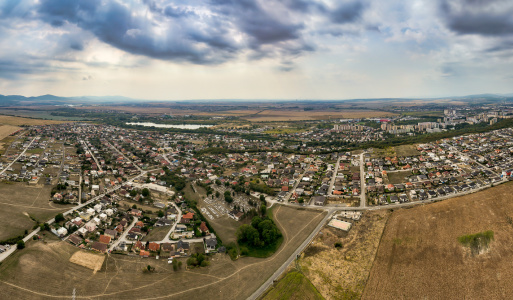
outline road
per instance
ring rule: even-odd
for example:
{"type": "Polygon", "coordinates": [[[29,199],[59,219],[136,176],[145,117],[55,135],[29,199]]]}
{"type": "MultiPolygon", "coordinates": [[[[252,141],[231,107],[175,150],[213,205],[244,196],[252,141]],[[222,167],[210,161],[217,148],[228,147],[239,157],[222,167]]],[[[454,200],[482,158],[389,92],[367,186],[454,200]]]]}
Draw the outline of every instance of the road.
{"type": "Polygon", "coordinates": [[[337,176],[341,158],[339,157],[337,160],[337,164],[336,162],[334,173],[333,173],[329,188],[328,195],[331,196],[333,195],[333,191],[335,182],[337,176]]]}
{"type": "Polygon", "coordinates": [[[37,136],[32,139],[32,140],[25,148],[20,155],[19,155],[7,166],[2,170],[0,171],[0,175],[1,175],[15,163],[19,158],[25,154],[28,149],[39,136],[37,136]]]}
{"type": "Polygon", "coordinates": [[[131,161],[133,160],[131,160],[127,157],[120,151],[109,142],[107,141],[105,141],[109,146],[121,155],[129,162],[134,166],[140,171],[142,171],[142,169],[138,166],[131,161]]]}
{"type": "Polygon", "coordinates": [[[171,228],[166,235],[162,241],[159,241],[162,243],[167,242],[169,243],[173,241],[170,239],[170,235],[174,232],[177,225],[180,221],[182,217],[182,212],[180,208],[173,202],[171,202],[173,206],[177,209],[178,213],[177,219],[175,221],[171,228]]]}
{"type": "Polygon", "coordinates": [[[132,222],[118,239],[109,247],[108,252],[110,252],[122,241],[128,242],[126,240],[126,237],[130,230],[131,230],[138,220],[137,216],[136,218],[135,216],[132,222]]]}
{"type": "Polygon", "coordinates": [[[318,233],[327,221],[332,215],[335,210],[330,209],[326,215],[308,237],[292,254],[282,265],[282,266],[272,274],[260,288],[255,291],[248,299],[252,300],[256,299],[266,291],[273,283],[288,267],[298,256],[310,243],[313,239],[318,233]]]}
{"type": "Polygon", "coordinates": [[[365,177],[365,171],[364,156],[365,152],[364,152],[360,154],[360,173],[361,183],[360,190],[361,188],[360,195],[360,206],[361,208],[365,208],[366,206],[366,196],[365,177]]]}
{"type": "Polygon", "coordinates": [[[87,145],[87,141],[81,140],[81,144],[85,147],[85,151],[86,153],[89,152],[89,153],[96,163],[97,166],[99,171],[103,172],[102,168],[99,162],[94,154],[91,150],[87,145]]]}
{"type": "MultiPolygon", "coordinates": [[[[105,194],[116,190],[120,188],[121,186],[122,185],[118,185],[102,194],[97,196],[86,202],[77,206],[76,206],[65,212],[63,212],[64,217],[65,216],[72,213],[77,210],[99,199],[105,195],[105,194]]],[[[12,245],[10,250],[0,254],[0,263],[16,250],[16,245],[12,245]]],[[[40,229],[38,228],[37,228],[31,232],[23,239],[25,242],[29,240],[33,236],[38,233],[40,229]]],[[[145,171],[128,181],[129,182],[130,182],[146,174],[146,171],[145,171]]],[[[52,224],[56,221],[55,220],[54,218],[53,218],[49,220],[45,223],[52,224]]]]}

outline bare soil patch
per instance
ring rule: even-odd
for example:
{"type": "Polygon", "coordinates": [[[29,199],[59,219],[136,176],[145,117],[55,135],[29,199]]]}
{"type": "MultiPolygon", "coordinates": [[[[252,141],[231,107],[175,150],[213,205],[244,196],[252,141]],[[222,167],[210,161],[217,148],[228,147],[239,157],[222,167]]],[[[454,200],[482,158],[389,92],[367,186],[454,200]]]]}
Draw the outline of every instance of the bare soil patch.
{"type": "Polygon", "coordinates": [[[395,211],[390,217],[383,236],[370,277],[363,295],[363,299],[505,299],[513,295],[513,220],[512,183],[507,183],[484,191],[431,204],[408,209],[395,211]],[[458,241],[459,237],[487,231],[494,231],[494,240],[490,242],[488,250],[484,253],[473,256],[467,248],[458,241]]]}

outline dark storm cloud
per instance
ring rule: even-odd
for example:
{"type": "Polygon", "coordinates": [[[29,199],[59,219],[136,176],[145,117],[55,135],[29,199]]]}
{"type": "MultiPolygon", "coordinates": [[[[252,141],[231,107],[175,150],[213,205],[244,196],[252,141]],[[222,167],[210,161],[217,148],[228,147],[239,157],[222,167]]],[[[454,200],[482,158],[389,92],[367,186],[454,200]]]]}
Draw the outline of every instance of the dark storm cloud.
{"type": "Polygon", "coordinates": [[[449,29],[460,34],[476,34],[486,36],[504,36],[513,34],[513,2],[504,0],[459,0],[455,1],[441,0],[439,7],[443,18],[449,29]]]}
{"type": "Polygon", "coordinates": [[[353,1],[355,2],[350,2],[339,4],[334,10],[330,12],[330,16],[331,20],[335,23],[341,24],[352,23],[360,19],[365,8],[365,4],[361,1],[353,1]]]}
{"type": "Polygon", "coordinates": [[[88,39],[96,38],[107,44],[126,52],[158,59],[199,64],[218,64],[246,55],[250,59],[275,58],[285,61],[313,51],[317,48],[310,35],[313,29],[307,27],[307,20],[315,17],[328,25],[339,26],[359,21],[366,6],[356,1],[345,2],[335,7],[330,7],[318,0],[194,0],[188,1],[136,0],[127,2],[110,0],[66,0],[16,1],[8,0],[0,4],[0,16],[22,20],[39,20],[68,32],[69,38],[55,38],[55,43],[60,43],[59,51],[84,51],[88,39]]]}

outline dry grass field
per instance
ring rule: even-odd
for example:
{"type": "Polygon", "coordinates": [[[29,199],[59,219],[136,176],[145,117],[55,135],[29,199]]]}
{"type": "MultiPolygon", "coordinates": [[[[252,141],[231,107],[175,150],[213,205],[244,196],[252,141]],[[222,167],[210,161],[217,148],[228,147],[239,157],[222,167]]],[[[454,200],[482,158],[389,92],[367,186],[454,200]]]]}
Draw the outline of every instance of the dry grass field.
{"type": "Polygon", "coordinates": [[[92,253],[87,251],[76,251],[70,258],[70,262],[87,268],[93,270],[94,273],[101,269],[102,266],[105,259],[105,255],[101,255],[92,253]]]}
{"type": "Polygon", "coordinates": [[[348,233],[326,226],[316,237],[313,242],[305,251],[304,257],[300,261],[301,268],[307,277],[326,299],[359,299],[362,294],[374,260],[386,222],[390,213],[384,210],[371,212],[366,212],[348,233]],[[340,242],[343,246],[339,249],[334,247],[335,242],[340,242]]]}
{"type": "Polygon", "coordinates": [[[272,256],[266,259],[252,258],[242,258],[232,262],[226,254],[218,254],[212,257],[210,267],[186,270],[184,259],[182,271],[175,272],[166,260],[144,259],[137,257],[114,255],[107,256],[102,268],[95,274],[84,267],[68,262],[72,255],[81,250],[64,242],[57,241],[46,244],[40,241],[30,241],[25,249],[18,251],[0,265],[0,298],[8,296],[12,299],[67,299],[71,297],[72,292],[75,287],[77,299],[198,299],[247,299],[293,252],[311,232],[326,214],[314,211],[302,210],[280,206],[274,210],[274,217],[284,236],[284,242],[278,251],[272,256]],[[149,273],[144,270],[148,264],[155,268],[155,272],[149,273]]]}
{"type": "Polygon", "coordinates": [[[0,115],[0,124],[17,126],[26,125],[32,126],[33,125],[40,125],[59,124],[66,123],[70,121],[61,121],[51,120],[35,119],[27,118],[12,116],[0,115]]]}
{"type": "Polygon", "coordinates": [[[64,206],[55,204],[49,201],[51,186],[39,187],[32,187],[25,183],[0,183],[0,240],[2,240],[23,234],[24,230],[29,230],[34,226],[35,222],[30,218],[31,216],[42,222],[47,220],[53,217],[57,214],[70,208],[72,206],[64,206]]]}
{"type": "Polygon", "coordinates": [[[2,140],[6,137],[15,132],[21,129],[21,127],[10,125],[0,125],[0,140],[2,140]]]}
{"type": "Polygon", "coordinates": [[[509,299],[513,293],[513,234],[513,204],[512,200],[513,184],[508,183],[481,192],[415,208],[395,211],[389,219],[368,281],[362,299],[509,299]],[[457,240],[460,236],[487,231],[494,231],[494,238],[487,252],[474,256],[457,240]]]}

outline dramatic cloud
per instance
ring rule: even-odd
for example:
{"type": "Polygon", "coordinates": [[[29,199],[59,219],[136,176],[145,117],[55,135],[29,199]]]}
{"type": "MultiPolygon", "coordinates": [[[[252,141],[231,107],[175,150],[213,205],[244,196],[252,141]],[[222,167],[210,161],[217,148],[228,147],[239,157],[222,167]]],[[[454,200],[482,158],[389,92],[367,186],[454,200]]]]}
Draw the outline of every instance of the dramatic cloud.
{"type": "Polygon", "coordinates": [[[440,4],[441,13],[450,29],[460,34],[476,34],[488,36],[492,36],[513,35],[513,2],[505,0],[458,0],[454,1],[442,0],[440,4]]]}
{"type": "Polygon", "coordinates": [[[105,93],[138,93],[145,97],[143,90],[152,84],[151,92],[154,98],[219,98],[232,97],[331,98],[432,94],[466,94],[472,89],[485,92],[510,88],[513,74],[513,2],[505,0],[281,0],[0,0],[0,79],[0,89],[16,90],[19,86],[29,86],[49,94],[55,88],[74,93],[94,91],[98,93],[116,86],[119,91],[105,93]],[[169,95],[167,89],[173,86],[173,94],[169,95]]]}

